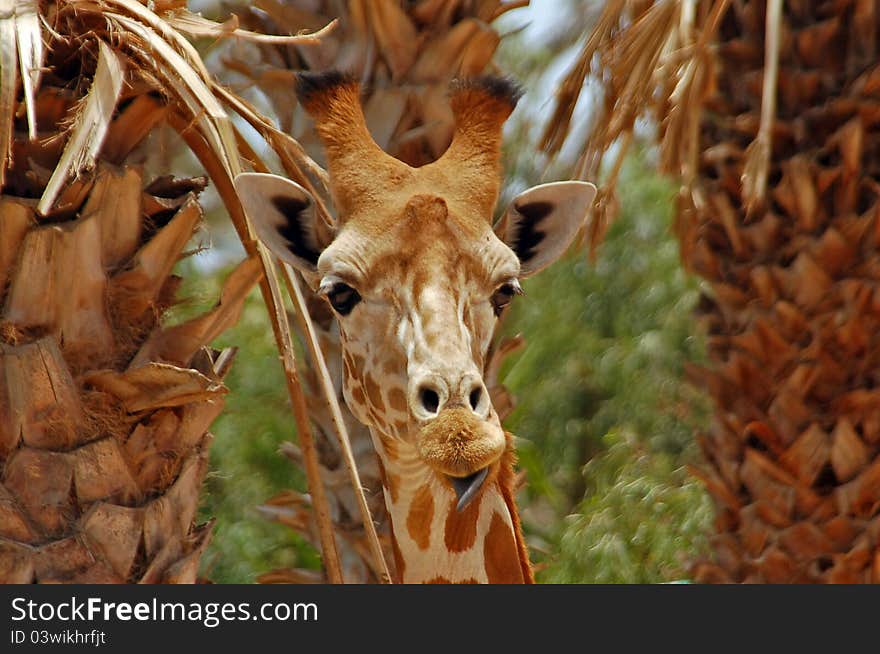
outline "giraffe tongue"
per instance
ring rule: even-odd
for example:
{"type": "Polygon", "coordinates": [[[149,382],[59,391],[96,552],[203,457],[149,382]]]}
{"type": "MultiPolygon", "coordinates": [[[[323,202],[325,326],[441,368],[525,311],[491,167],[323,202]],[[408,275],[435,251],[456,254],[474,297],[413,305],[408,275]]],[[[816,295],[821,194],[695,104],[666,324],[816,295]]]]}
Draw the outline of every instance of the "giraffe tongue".
{"type": "Polygon", "coordinates": [[[458,498],[456,509],[457,513],[463,511],[471,502],[478,492],[486,478],[488,473],[489,467],[487,467],[466,477],[450,477],[453,487],[458,498]]]}

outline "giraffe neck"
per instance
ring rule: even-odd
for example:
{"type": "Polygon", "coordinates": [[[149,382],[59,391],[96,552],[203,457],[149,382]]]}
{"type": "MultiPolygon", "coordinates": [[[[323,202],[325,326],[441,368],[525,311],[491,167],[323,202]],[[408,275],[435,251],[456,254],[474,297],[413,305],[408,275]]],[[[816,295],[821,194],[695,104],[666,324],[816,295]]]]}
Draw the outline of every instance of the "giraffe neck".
{"type": "Polygon", "coordinates": [[[512,491],[513,473],[513,452],[511,448],[493,468],[479,497],[461,512],[455,510],[457,500],[453,491],[420,460],[414,446],[406,439],[390,438],[371,429],[379,457],[386,505],[391,519],[392,537],[399,581],[406,583],[533,583],[533,577],[521,533],[512,491]]]}

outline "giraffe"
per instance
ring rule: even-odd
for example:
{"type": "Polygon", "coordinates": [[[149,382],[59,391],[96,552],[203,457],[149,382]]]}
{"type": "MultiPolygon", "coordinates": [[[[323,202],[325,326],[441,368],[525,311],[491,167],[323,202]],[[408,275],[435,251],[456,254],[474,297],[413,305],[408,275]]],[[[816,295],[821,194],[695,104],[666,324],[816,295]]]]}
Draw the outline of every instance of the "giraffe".
{"type": "Polygon", "coordinates": [[[449,104],[456,124],[451,145],[438,160],[415,169],[384,152],[370,136],[360,102],[360,87],[354,78],[335,71],[298,75],[296,96],[313,119],[326,154],[331,192],[338,215],[332,228],[317,216],[314,200],[303,187],[275,174],[243,173],[234,180],[237,191],[259,237],[273,253],[299,270],[308,284],[328,301],[336,316],[343,353],[343,395],[354,416],[369,428],[380,466],[384,497],[390,518],[397,581],[408,583],[534,583],[515,504],[513,486],[515,456],[511,435],[503,430],[481,374],[496,321],[515,296],[523,293],[519,281],[541,270],[565,252],[581,226],[597,190],[591,183],[572,181],[543,184],[519,194],[496,223],[492,219],[500,188],[502,127],[521,95],[517,86],[506,78],[489,76],[452,82],[449,104]]]}

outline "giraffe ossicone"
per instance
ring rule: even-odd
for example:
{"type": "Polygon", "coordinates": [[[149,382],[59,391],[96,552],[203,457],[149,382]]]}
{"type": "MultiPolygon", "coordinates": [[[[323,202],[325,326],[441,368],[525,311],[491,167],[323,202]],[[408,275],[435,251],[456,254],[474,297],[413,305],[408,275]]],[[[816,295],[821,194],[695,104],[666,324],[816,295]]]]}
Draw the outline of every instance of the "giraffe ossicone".
{"type": "Polygon", "coordinates": [[[360,103],[360,89],[354,78],[334,72],[298,76],[297,97],[312,117],[326,152],[331,191],[337,212],[336,224],[330,229],[317,218],[313,199],[303,187],[277,175],[246,173],[236,176],[235,187],[260,239],[283,260],[298,268],[317,292],[327,298],[337,317],[343,354],[343,395],[354,416],[369,427],[380,464],[384,494],[390,517],[398,580],[405,582],[531,583],[533,579],[514,501],[513,438],[502,427],[483,381],[484,364],[497,318],[520,290],[520,280],[543,269],[564,253],[583,224],[597,189],[590,183],[571,181],[543,184],[519,194],[494,226],[492,219],[500,188],[502,127],[520,96],[516,86],[504,78],[489,77],[453,82],[450,101],[456,125],[451,145],[437,161],[415,169],[384,152],[371,138],[360,103]]]}

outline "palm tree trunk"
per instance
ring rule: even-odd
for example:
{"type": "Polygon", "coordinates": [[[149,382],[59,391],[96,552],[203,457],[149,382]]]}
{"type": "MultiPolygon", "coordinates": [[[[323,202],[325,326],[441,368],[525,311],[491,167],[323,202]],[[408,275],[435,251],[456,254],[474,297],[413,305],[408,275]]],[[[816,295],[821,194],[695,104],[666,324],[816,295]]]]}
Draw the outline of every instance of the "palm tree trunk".
{"type": "MultiPolygon", "coordinates": [[[[172,303],[180,279],[171,273],[203,215],[196,198],[205,180],[160,178],[148,183],[140,165],[101,159],[94,171],[74,183],[46,215],[36,211],[39,178],[33,174],[35,159],[50,165],[55,154],[21,136],[14,142],[15,156],[0,203],[0,239],[3,243],[2,341],[0,352],[0,580],[8,582],[194,582],[201,554],[210,537],[210,524],[198,525],[194,521],[211,438],[207,428],[223,408],[223,378],[233,354],[205,348],[221,325],[234,320],[246,293],[260,273],[250,261],[229,276],[223,303],[210,313],[175,327],[162,328],[161,316],[172,303]]],[[[51,137],[58,123],[49,112],[63,95],[60,79],[45,83],[37,108],[38,137],[51,137]]],[[[145,95],[132,98],[131,108],[146,102],[156,102],[145,95]]],[[[117,119],[117,124],[127,121],[125,111],[117,119]]],[[[75,96],[60,102],[69,108],[75,96]]]]}
{"type": "Polygon", "coordinates": [[[221,33],[214,25],[180,11],[160,16],[138,3],[17,0],[0,18],[0,582],[136,582],[191,583],[197,580],[200,558],[211,536],[211,524],[196,524],[196,512],[211,439],[208,427],[223,408],[224,378],[235,352],[211,350],[209,343],[236,320],[245,297],[264,272],[257,257],[247,259],[229,275],[214,309],[171,327],[162,320],[182,280],[172,272],[203,218],[198,199],[207,178],[175,178],[152,170],[164,156],[149,135],[173,116],[191,133],[214,138],[205,151],[235,167],[222,116],[197,56],[175,27],[221,33]]]}
{"type": "Polygon", "coordinates": [[[705,294],[699,310],[708,331],[712,369],[694,373],[715,399],[716,419],[699,441],[708,465],[704,476],[718,508],[714,542],[715,560],[696,567],[698,581],[875,583],[880,581],[880,406],[876,389],[880,347],[876,286],[878,279],[877,180],[880,149],[876,121],[878,16],[873,3],[785,2],[777,25],[766,13],[772,2],[734,3],[719,26],[717,40],[716,90],[707,101],[700,123],[701,155],[697,183],[707,202],[694,212],[686,254],[695,272],[706,278],[713,292],[705,294]],[[763,87],[774,55],[771,36],[779,31],[778,78],[766,166],[766,196],[754,200],[740,179],[761,180],[760,166],[750,168],[750,144],[760,138],[763,87]]]}

